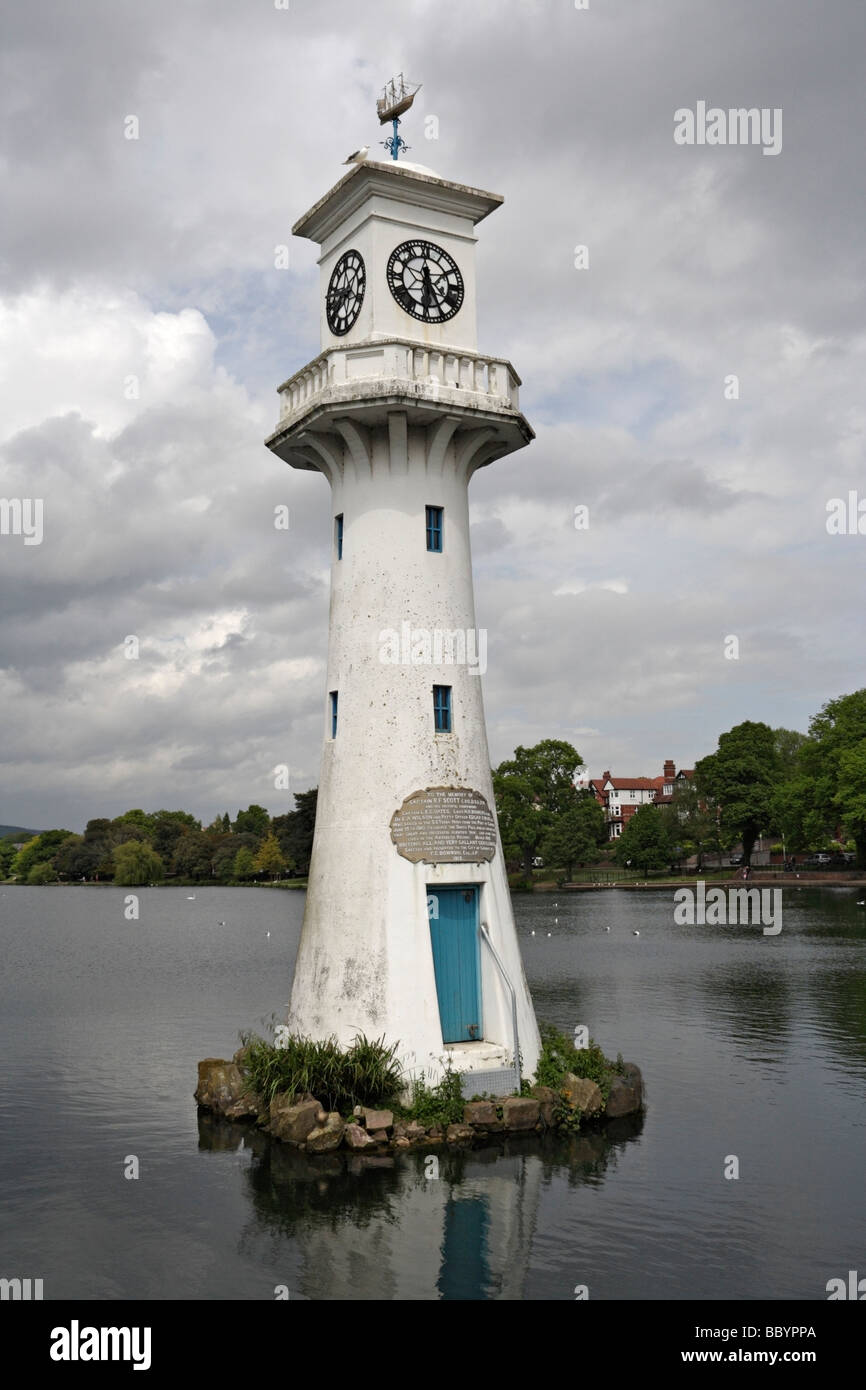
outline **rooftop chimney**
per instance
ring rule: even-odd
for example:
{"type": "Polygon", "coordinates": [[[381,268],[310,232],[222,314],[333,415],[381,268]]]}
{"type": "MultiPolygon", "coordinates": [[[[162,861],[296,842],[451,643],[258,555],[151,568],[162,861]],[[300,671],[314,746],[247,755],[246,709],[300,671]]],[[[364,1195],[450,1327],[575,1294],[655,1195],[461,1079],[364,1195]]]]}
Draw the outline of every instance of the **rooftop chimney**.
{"type": "Polygon", "coordinates": [[[664,764],[664,771],[663,775],[666,780],[672,780],[676,774],[676,769],[674,761],[670,759],[667,759],[664,764]]]}

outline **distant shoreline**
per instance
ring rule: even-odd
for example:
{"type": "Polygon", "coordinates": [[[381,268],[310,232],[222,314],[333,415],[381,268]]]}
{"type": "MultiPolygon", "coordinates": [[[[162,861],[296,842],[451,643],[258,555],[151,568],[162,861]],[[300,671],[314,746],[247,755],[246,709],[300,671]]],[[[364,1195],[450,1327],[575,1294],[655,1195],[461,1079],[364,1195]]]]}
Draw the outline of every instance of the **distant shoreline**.
{"type": "MultiPolygon", "coordinates": [[[[58,882],[43,884],[18,883],[13,880],[0,881],[0,887],[31,888],[112,888],[132,891],[143,888],[196,889],[225,888],[294,890],[308,888],[308,879],[258,883],[244,883],[178,882],[138,885],[121,885],[111,881],[73,882],[58,882]]],[[[743,888],[772,885],[780,887],[849,887],[859,889],[866,888],[866,875],[845,878],[828,874],[810,875],[769,871],[757,871],[747,880],[738,877],[703,879],[713,886],[743,888]]],[[[641,891],[656,891],[679,887],[693,887],[702,877],[698,874],[656,880],[576,883],[562,885],[546,882],[524,888],[513,886],[509,892],[518,894],[577,893],[602,890],[641,891]]]]}
{"type": "MultiPolygon", "coordinates": [[[[757,871],[746,880],[740,876],[706,879],[712,886],[746,888],[771,885],[781,887],[843,887],[866,888],[866,875],[844,878],[827,874],[813,875],[769,871],[765,872],[757,871]]],[[[538,884],[526,890],[515,889],[511,891],[526,891],[532,893],[565,892],[577,892],[616,889],[627,891],[637,891],[667,889],[673,887],[693,887],[703,876],[696,874],[687,877],[683,876],[637,882],[600,882],[558,885],[550,883],[538,884]]]]}

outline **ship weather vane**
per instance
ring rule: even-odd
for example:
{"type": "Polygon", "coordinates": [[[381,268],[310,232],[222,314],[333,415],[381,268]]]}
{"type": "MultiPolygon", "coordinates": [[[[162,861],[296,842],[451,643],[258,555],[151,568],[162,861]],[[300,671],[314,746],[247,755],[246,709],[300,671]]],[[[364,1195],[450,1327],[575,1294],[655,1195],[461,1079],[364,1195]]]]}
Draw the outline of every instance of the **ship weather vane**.
{"type": "Polygon", "coordinates": [[[382,125],[392,122],[392,135],[380,143],[387,149],[394,161],[398,160],[401,152],[407,152],[410,148],[399,134],[400,117],[410,108],[421,85],[408,83],[401,72],[386,84],[376,104],[378,118],[382,125]]]}

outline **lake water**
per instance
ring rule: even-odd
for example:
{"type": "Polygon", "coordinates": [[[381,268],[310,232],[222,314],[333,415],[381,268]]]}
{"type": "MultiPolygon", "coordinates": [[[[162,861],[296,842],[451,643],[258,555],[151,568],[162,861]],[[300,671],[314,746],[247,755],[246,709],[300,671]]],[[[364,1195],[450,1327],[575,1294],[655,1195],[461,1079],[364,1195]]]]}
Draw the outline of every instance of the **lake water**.
{"type": "Polygon", "coordinates": [[[866,1105],[866,909],[855,905],[863,890],[784,887],[784,930],[765,937],[759,927],[681,927],[674,924],[671,892],[606,891],[516,898],[514,908],[537,1015],[569,1031],[584,1022],[608,1053],[640,1064],[649,1106],[643,1122],[571,1140],[525,1138],[471,1153],[440,1153],[439,1177],[427,1177],[423,1152],[366,1163],[327,1156],[315,1163],[244,1128],[198,1119],[193,1097],[198,1058],[232,1055],[241,1030],[284,1012],[301,924],[303,893],[259,889],[143,889],[139,922],[125,921],[120,888],[0,888],[0,1056],[0,1276],[43,1278],[45,1299],[272,1299],[279,1284],[295,1299],[573,1299],[576,1285],[587,1285],[591,1299],[826,1299],[826,1280],[866,1266],[866,1105]],[[139,1180],[123,1178],[129,1155],[139,1159],[139,1180]],[[730,1155],[739,1162],[739,1179],[724,1178],[730,1155]]]}

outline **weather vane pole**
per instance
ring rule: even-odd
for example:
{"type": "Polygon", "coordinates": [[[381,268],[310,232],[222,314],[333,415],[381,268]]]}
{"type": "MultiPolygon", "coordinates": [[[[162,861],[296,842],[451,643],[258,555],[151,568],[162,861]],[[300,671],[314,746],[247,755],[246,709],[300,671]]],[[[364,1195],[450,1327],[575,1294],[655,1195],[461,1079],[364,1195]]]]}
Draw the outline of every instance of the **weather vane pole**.
{"type": "Polygon", "coordinates": [[[418,91],[422,84],[413,84],[406,81],[402,72],[386,84],[381,95],[376,104],[380,124],[384,125],[391,121],[393,134],[381,143],[389,152],[393,160],[398,160],[401,152],[407,152],[410,148],[399,134],[400,116],[410,108],[418,91]]]}

